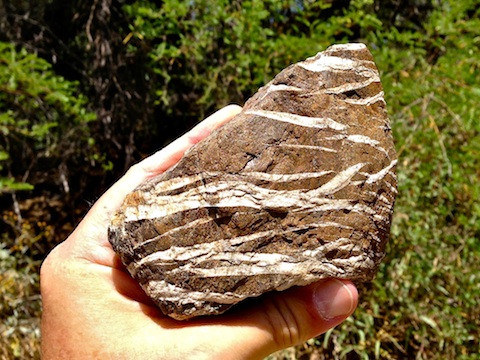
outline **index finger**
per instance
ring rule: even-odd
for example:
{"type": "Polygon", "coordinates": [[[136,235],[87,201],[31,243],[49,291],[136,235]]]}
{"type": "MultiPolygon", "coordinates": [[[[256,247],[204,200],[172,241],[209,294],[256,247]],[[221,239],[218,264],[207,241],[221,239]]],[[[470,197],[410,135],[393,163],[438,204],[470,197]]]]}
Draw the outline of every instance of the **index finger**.
{"type": "Polygon", "coordinates": [[[96,263],[112,263],[112,250],[107,239],[107,230],[113,213],[121,206],[125,197],[139,185],[146,180],[167,170],[178,162],[186,151],[191,147],[207,136],[213,131],[232,119],[237,114],[241,111],[241,107],[237,105],[228,105],[210,116],[184,135],[161,150],[130,168],[125,175],[100,197],[90,210],[85,217],[66,242],[71,246],[76,246],[78,253],[86,253],[85,258],[95,258],[96,263]],[[101,252],[98,246],[102,247],[105,252],[101,252]]]}
{"type": "Polygon", "coordinates": [[[101,197],[95,206],[112,211],[118,208],[126,195],[147,179],[164,172],[177,163],[188,149],[206,137],[212,132],[230,120],[241,111],[241,107],[237,105],[228,105],[205,119],[191,130],[161,150],[130,168],[126,174],[101,197]]]}

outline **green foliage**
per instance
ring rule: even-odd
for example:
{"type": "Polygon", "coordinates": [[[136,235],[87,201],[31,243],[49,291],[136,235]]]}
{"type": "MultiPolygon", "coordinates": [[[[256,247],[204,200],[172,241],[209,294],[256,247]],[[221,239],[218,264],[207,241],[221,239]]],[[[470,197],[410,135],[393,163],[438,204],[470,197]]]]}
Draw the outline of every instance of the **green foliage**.
{"type": "Polygon", "coordinates": [[[125,7],[132,18],[131,31],[125,38],[132,53],[142,46],[150,48],[149,55],[152,67],[157,76],[154,87],[158,105],[162,106],[167,114],[173,114],[178,106],[184,117],[189,110],[203,118],[205,110],[214,109],[233,101],[241,102],[270,80],[273,75],[289,64],[323,49],[339,38],[346,38],[353,33],[352,27],[362,26],[366,29],[379,27],[382,23],[369,12],[371,0],[355,0],[346,11],[339,9],[331,17],[321,16],[325,12],[332,9],[331,2],[308,2],[299,7],[299,1],[254,0],[242,1],[164,1],[161,7],[157,7],[155,2],[142,0],[125,7]]]}
{"type": "MultiPolygon", "coordinates": [[[[40,260],[33,260],[28,253],[28,247],[35,247],[34,242],[24,243],[23,249],[17,248],[12,249],[7,243],[6,234],[2,234],[0,240],[0,299],[0,317],[2,321],[0,325],[0,358],[4,359],[17,358],[39,358],[39,347],[40,331],[39,327],[41,311],[39,291],[39,282],[38,269],[40,264],[40,260]]],[[[24,235],[30,235],[27,231],[24,235]]]]}
{"type": "Polygon", "coordinates": [[[148,41],[151,47],[149,55],[159,80],[155,88],[158,102],[172,110],[180,102],[179,83],[188,86],[191,90],[188,101],[192,100],[203,107],[209,108],[230,102],[234,99],[243,99],[243,92],[248,88],[261,86],[265,81],[265,70],[269,73],[270,57],[272,43],[264,40],[272,39],[272,30],[261,25],[269,14],[263,1],[233,1],[220,0],[213,6],[207,1],[183,2],[167,1],[158,9],[150,1],[139,1],[125,8],[134,20],[131,28],[132,32],[144,42],[148,41]]]}
{"type": "MultiPolygon", "coordinates": [[[[89,150],[86,145],[90,137],[88,124],[97,118],[87,108],[86,98],[78,94],[77,84],[55,74],[49,63],[39,57],[11,44],[0,42],[0,200],[2,204],[0,223],[0,303],[0,358],[38,358],[40,305],[39,286],[39,266],[47,248],[53,241],[54,233],[51,226],[39,219],[51,219],[52,213],[43,213],[36,208],[31,217],[21,218],[21,210],[26,215],[26,210],[34,201],[32,196],[20,204],[17,200],[16,192],[34,190],[34,185],[58,179],[49,179],[62,163],[76,164],[80,161],[88,161],[97,154],[94,148],[89,150]],[[10,198],[14,206],[13,210],[3,208],[10,198]]],[[[54,200],[47,197],[38,202],[48,205],[54,200]]]]}
{"type": "Polygon", "coordinates": [[[86,110],[86,99],[82,96],[78,96],[75,82],[68,81],[53,72],[49,63],[24,49],[17,50],[14,45],[0,42],[0,193],[13,192],[23,190],[32,190],[33,186],[26,182],[28,175],[35,163],[45,158],[53,158],[66,160],[69,153],[79,154],[83,148],[82,143],[88,135],[87,123],[97,118],[86,110]]]}

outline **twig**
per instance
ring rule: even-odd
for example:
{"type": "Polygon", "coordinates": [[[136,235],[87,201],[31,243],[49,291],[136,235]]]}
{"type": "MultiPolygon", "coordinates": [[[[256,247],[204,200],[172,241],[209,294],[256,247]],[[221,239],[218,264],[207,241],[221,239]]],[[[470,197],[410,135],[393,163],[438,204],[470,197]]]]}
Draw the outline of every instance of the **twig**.
{"type": "Polygon", "coordinates": [[[93,20],[94,15],[96,7],[97,7],[98,3],[99,0],[95,0],[90,9],[90,13],[86,24],[86,33],[89,43],[93,43],[94,42],[93,38],[91,34],[91,27],[93,20]]]}
{"type": "Polygon", "coordinates": [[[431,100],[435,101],[437,103],[445,109],[459,125],[462,125],[461,119],[460,115],[459,115],[452,110],[446,103],[435,96],[436,95],[431,94],[431,100]]]}
{"type": "Polygon", "coordinates": [[[16,225],[18,230],[20,231],[23,220],[21,213],[19,204],[16,198],[16,196],[15,192],[12,192],[11,194],[12,198],[13,206],[14,211],[17,216],[17,223],[16,225]]]}
{"type": "Polygon", "coordinates": [[[445,145],[444,144],[443,138],[441,133],[437,125],[433,116],[430,116],[430,118],[431,124],[434,130],[437,135],[442,153],[443,156],[447,165],[447,172],[449,177],[453,176],[452,175],[452,166],[451,162],[448,157],[445,145]]]}

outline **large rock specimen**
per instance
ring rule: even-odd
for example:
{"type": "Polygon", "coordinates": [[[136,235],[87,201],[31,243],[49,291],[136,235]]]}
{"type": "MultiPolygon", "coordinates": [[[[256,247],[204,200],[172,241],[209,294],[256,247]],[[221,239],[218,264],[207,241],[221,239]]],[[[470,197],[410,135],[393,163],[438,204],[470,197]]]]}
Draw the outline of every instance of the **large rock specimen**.
{"type": "Polygon", "coordinates": [[[109,233],[110,242],[131,274],[165,314],[180,320],[202,315],[222,313],[238,302],[274,290],[283,290],[296,285],[305,285],[326,277],[366,281],[373,278],[384,255],[396,193],[395,167],[397,162],[379,74],[369,50],[362,44],[334,45],[311,58],[286,68],[247,102],[242,112],[231,121],[189,150],[177,165],[165,173],[144,183],[127,196],[123,205],[113,218],[109,233]]]}

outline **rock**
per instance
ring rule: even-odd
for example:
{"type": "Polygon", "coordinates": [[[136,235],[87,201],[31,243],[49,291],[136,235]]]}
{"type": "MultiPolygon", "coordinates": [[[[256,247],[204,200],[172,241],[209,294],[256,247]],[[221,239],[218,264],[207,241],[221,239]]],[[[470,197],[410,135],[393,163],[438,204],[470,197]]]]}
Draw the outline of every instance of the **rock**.
{"type": "Polygon", "coordinates": [[[305,285],[327,277],[365,281],[373,278],[384,255],[396,193],[396,156],[379,74],[369,50],[362,43],[333,46],[311,58],[286,68],[247,102],[242,112],[231,121],[189,150],[175,167],[140,186],[126,198],[124,204],[114,216],[109,231],[110,242],[130,273],[166,315],[181,320],[201,315],[220,314],[242,300],[275,290],[280,291],[296,285],[305,285]]]}

